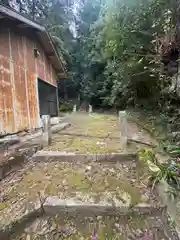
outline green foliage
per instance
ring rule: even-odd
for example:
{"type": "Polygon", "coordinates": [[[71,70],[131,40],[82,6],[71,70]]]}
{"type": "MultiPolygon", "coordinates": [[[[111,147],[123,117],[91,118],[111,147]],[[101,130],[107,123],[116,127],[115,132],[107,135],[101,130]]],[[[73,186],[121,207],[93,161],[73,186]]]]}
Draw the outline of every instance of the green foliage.
{"type": "Polygon", "coordinates": [[[73,105],[70,103],[64,103],[60,105],[59,111],[62,112],[72,112],[73,109],[73,105]]]}
{"type": "Polygon", "coordinates": [[[180,147],[176,145],[168,145],[166,151],[173,157],[180,157],[180,147]]]}
{"type": "MultiPolygon", "coordinates": [[[[40,24],[45,25],[47,29],[51,35],[57,49],[61,58],[65,65],[70,66],[71,58],[70,54],[72,46],[73,39],[73,35],[70,30],[70,26],[73,20],[73,11],[72,7],[75,1],[71,1],[55,0],[30,0],[26,1],[22,0],[18,0],[12,7],[19,9],[20,13],[21,13],[30,18],[34,20],[39,22],[40,24]]],[[[0,1],[8,5],[10,1],[0,1]]]]}
{"type": "Polygon", "coordinates": [[[139,152],[140,160],[146,163],[149,161],[156,165],[157,166],[159,170],[157,171],[150,171],[148,178],[150,186],[154,189],[154,188],[161,180],[165,180],[169,184],[168,193],[170,197],[171,198],[175,198],[179,195],[178,194],[180,187],[180,176],[179,174],[180,164],[175,164],[174,162],[170,161],[167,163],[159,163],[157,159],[153,150],[149,149],[143,149],[139,152]]]}
{"type": "Polygon", "coordinates": [[[157,166],[160,167],[160,171],[156,172],[153,172],[150,177],[149,179],[152,184],[153,189],[154,187],[157,183],[158,183],[163,179],[167,181],[170,185],[174,187],[179,188],[179,178],[176,173],[176,172],[173,171],[169,169],[167,165],[166,165],[161,164],[161,165],[157,166]]]}
{"type": "Polygon", "coordinates": [[[169,186],[166,192],[168,195],[170,199],[171,200],[175,200],[179,195],[180,194],[176,191],[178,190],[173,187],[169,186]]]}
{"type": "Polygon", "coordinates": [[[162,0],[128,1],[124,4],[121,0],[115,1],[112,4],[107,1],[91,1],[87,0],[81,12],[80,17],[81,21],[78,25],[78,37],[77,47],[79,52],[76,56],[77,65],[80,73],[79,78],[82,95],[95,106],[124,108],[128,105],[133,105],[138,103],[140,99],[150,98],[155,97],[159,99],[162,88],[165,83],[160,81],[160,76],[163,75],[158,43],[162,37],[167,36],[171,39],[171,35],[173,31],[173,4],[169,1],[162,0]]]}
{"type": "Polygon", "coordinates": [[[72,90],[76,93],[76,84],[74,80],[73,58],[74,44],[74,33],[75,29],[71,27],[75,25],[73,9],[75,2],[74,0],[67,1],[61,0],[27,0],[29,1],[20,0],[18,1],[20,5],[20,9],[19,11],[28,17],[36,21],[45,26],[47,30],[50,34],[61,59],[65,67],[69,73],[69,80],[63,85],[67,86],[62,86],[62,81],[59,81],[58,83],[60,90],[63,88],[66,90],[63,97],[65,98],[72,90]]]}
{"type": "MultiPolygon", "coordinates": [[[[180,126],[177,120],[180,116],[180,113],[178,108],[179,104],[177,97],[177,83],[172,78],[174,73],[165,72],[172,68],[169,66],[171,49],[174,51],[178,49],[176,41],[178,38],[176,30],[176,24],[178,19],[176,15],[176,1],[170,0],[116,0],[112,1],[106,0],[73,0],[69,1],[59,0],[32,0],[24,1],[20,1],[20,11],[30,17],[46,26],[50,33],[62,59],[69,73],[69,77],[72,81],[73,89],[82,102],[88,102],[98,108],[112,108],[123,109],[129,106],[138,106],[153,109],[155,105],[157,109],[166,113],[172,122],[176,122],[176,127],[180,126]]],[[[177,69],[179,57],[176,56],[173,63],[177,69]]]]}
{"type": "Polygon", "coordinates": [[[157,165],[157,159],[155,155],[155,153],[152,149],[148,148],[143,148],[145,149],[141,149],[139,152],[139,156],[140,160],[146,162],[150,161],[155,164],[157,165]]]}

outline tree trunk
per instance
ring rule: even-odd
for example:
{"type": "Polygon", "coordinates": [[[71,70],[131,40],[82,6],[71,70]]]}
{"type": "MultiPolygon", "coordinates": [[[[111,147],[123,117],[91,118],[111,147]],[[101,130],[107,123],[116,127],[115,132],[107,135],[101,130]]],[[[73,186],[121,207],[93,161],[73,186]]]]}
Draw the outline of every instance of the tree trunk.
{"type": "Polygon", "coordinates": [[[175,15],[176,23],[176,35],[178,46],[180,46],[180,0],[176,0],[176,4],[175,9],[176,7],[175,11],[176,17],[175,15]]]}
{"type": "Polygon", "coordinates": [[[33,21],[35,18],[35,10],[36,4],[35,0],[33,0],[32,11],[33,21]]]}
{"type": "MultiPolygon", "coordinates": [[[[180,0],[176,0],[175,13],[176,17],[175,15],[176,27],[176,38],[178,49],[179,51],[180,47],[180,0]]],[[[180,96],[180,69],[179,60],[178,62],[178,72],[176,78],[176,93],[179,98],[180,96]]],[[[180,52],[179,54],[179,59],[180,57],[180,52]]]]}

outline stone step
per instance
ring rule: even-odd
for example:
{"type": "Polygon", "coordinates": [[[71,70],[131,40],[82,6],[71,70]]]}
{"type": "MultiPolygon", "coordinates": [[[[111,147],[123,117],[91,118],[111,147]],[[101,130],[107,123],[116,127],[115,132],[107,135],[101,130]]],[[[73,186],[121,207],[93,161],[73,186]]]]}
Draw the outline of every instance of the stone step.
{"type": "Polygon", "coordinates": [[[56,125],[53,125],[51,128],[52,133],[54,134],[59,132],[65,129],[70,126],[72,125],[67,122],[63,122],[56,125]]]}
{"type": "Polygon", "coordinates": [[[24,163],[28,162],[28,161],[35,153],[41,149],[42,149],[42,147],[40,143],[35,143],[32,142],[20,145],[15,149],[7,153],[9,154],[2,157],[4,158],[1,158],[0,165],[0,181],[4,179],[12,170],[24,163]]]}
{"type": "Polygon", "coordinates": [[[67,205],[66,200],[71,199],[75,202],[74,206],[79,202],[90,206],[90,208],[102,206],[103,211],[103,206],[111,209],[115,209],[123,207],[130,210],[139,205],[147,207],[153,206],[153,208],[157,210],[161,205],[157,197],[152,190],[147,187],[142,176],[138,174],[136,162],[129,161],[128,164],[124,163],[118,163],[100,162],[92,161],[89,157],[89,162],[84,161],[62,162],[56,161],[48,162],[44,161],[38,162],[32,161],[31,165],[25,169],[23,169],[18,174],[2,184],[3,190],[0,194],[3,202],[1,208],[0,221],[0,225],[8,225],[18,217],[21,217],[27,209],[32,208],[39,198],[43,202],[51,196],[56,196],[60,199],[64,199],[64,205],[67,205]]]}
{"type": "Polygon", "coordinates": [[[96,216],[101,215],[110,216],[114,216],[135,215],[133,214],[140,215],[161,216],[164,211],[166,211],[166,207],[162,205],[163,206],[154,207],[149,204],[139,204],[133,207],[132,208],[126,205],[118,207],[111,204],[105,203],[107,204],[91,204],[87,202],[76,201],[73,199],[69,199],[65,200],[63,199],[59,199],[59,198],[55,196],[53,197],[47,197],[45,201],[42,206],[43,206],[44,212],[49,215],[62,214],[69,214],[73,216],[79,214],[87,216],[96,216]]]}
{"type": "Polygon", "coordinates": [[[128,154],[123,153],[119,153],[99,154],[85,154],[71,153],[56,151],[45,151],[41,150],[43,151],[38,151],[34,156],[35,161],[38,161],[43,162],[43,161],[47,162],[52,161],[65,162],[69,162],[84,161],[82,162],[89,161],[94,161],[102,163],[104,162],[107,163],[118,163],[133,162],[137,162],[138,160],[138,154],[136,153],[126,153],[128,154]]]}
{"type": "Polygon", "coordinates": [[[40,236],[46,239],[51,239],[65,237],[63,238],[73,237],[73,239],[80,239],[80,236],[89,237],[94,240],[101,239],[106,239],[107,235],[111,239],[119,239],[134,240],[142,240],[146,239],[150,240],[159,239],[168,239],[179,240],[178,236],[173,227],[168,224],[168,217],[166,214],[166,209],[163,205],[161,208],[157,209],[150,206],[137,206],[132,209],[125,207],[116,208],[112,206],[95,205],[76,203],[70,200],[66,201],[53,197],[46,199],[45,203],[41,205],[37,208],[28,212],[20,219],[3,229],[0,229],[0,237],[4,240],[13,239],[17,240],[23,238],[27,239],[40,236]]]}
{"type": "Polygon", "coordinates": [[[50,118],[50,122],[51,126],[56,125],[58,125],[60,123],[66,122],[69,117],[68,114],[67,116],[61,117],[52,117],[50,118]]]}
{"type": "MultiPolygon", "coordinates": [[[[11,142],[8,142],[8,146],[9,146],[5,152],[4,148],[0,153],[0,181],[5,178],[8,173],[10,172],[17,166],[28,161],[36,152],[42,149],[42,132],[40,131],[34,134],[28,135],[22,138],[19,138],[18,144],[17,145],[15,141],[11,145],[11,142]]],[[[59,124],[52,127],[52,133],[55,133],[65,129],[66,128],[70,126],[70,124],[65,122],[59,124]]]]}

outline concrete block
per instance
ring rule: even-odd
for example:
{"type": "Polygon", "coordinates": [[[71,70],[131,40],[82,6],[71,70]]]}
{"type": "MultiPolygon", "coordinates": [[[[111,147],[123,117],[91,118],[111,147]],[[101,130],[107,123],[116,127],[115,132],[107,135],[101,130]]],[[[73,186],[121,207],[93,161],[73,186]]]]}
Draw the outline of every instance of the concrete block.
{"type": "Polygon", "coordinates": [[[71,124],[64,122],[65,123],[60,123],[57,125],[52,126],[51,128],[51,132],[54,134],[59,132],[65,129],[70,126],[71,126],[71,124]]]}
{"type": "Polygon", "coordinates": [[[92,108],[92,105],[89,105],[89,110],[88,111],[90,115],[93,111],[92,108]]]}
{"type": "Polygon", "coordinates": [[[50,125],[55,125],[59,124],[60,120],[60,118],[58,117],[51,117],[50,120],[50,125]]]}
{"type": "Polygon", "coordinates": [[[73,113],[76,113],[77,111],[77,106],[75,104],[73,107],[73,113]]]}
{"type": "Polygon", "coordinates": [[[42,145],[45,147],[50,145],[52,141],[52,134],[50,124],[50,116],[46,115],[42,116],[43,127],[42,140],[42,145]]]}
{"type": "Polygon", "coordinates": [[[120,134],[120,142],[121,142],[123,147],[126,148],[127,144],[128,137],[127,136],[127,115],[126,111],[119,111],[119,118],[120,134]]]}
{"type": "Polygon", "coordinates": [[[106,204],[92,204],[87,202],[83,202],[72,199],[64,200],[65,199],[60,199],[56,196],[52,196],[47,198],[43,205],[43,208],[46,214],[52,215],[57,214],[71,214],[69,215],[79,214],[87,216],[99,215],[114,216],[122,216],[134,214],[143,215],[160,216],[164,210],[165,209],[164,205],[158,208],[152,206],[148,204],[144,205],[140,204],[132,208],[128,207],[130,206],[125,206],[117,207],[109,203],[110,204],[104,203],[106,204]]]}
{"type": "Polygon", "coordinates": [[[85,154],[67,153],[55,151],[38,151],[34,157],[36,161],[50,161],[69,162],[80,162],[78,161],[86,162],[93,161],[101,163],[114,163],[112,164],[121,163],[131,163],[136,162],[138,161],[138,157],[137,153],[131,154],[122,154],[118,153],[106,154],[85,154]]]}

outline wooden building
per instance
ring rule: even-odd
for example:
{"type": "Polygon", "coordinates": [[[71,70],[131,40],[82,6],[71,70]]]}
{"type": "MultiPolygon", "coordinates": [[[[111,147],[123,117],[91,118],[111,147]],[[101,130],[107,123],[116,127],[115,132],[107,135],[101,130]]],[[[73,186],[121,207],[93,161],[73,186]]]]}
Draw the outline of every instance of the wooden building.
{"type": "Polygon", "coordinates": [[[0,5],[0,136],[30,129],[35,129],[40,127],[40,117],[47,114],[53,116],[58,116],[57,82],[58,76],[66,74],[63,65],[53,44],[51,37],[44,27],[13,10],[2,5],[0,5]]]}

